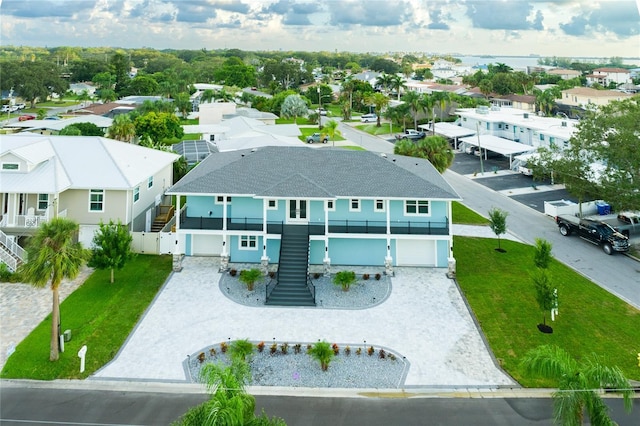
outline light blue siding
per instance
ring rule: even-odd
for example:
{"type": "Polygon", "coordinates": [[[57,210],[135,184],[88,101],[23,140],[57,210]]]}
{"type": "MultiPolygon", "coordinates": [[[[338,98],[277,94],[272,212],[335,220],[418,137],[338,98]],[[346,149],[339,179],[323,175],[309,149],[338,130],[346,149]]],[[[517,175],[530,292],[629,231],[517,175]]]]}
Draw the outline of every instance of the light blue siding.
{"type": "Polygon", "coordinates": [[[230,238],[229,250],[230,256],[230,261],[233,262],[259,263],[262,255],[262,237],[259,236],[257,240],[257,250],[239,250],[239,236],[233,234],[230,238]]]}
{"type": "Polygon", "coordinates": [[[276,200],[277,210],[271,210],[267,209],[267,221],[272,222],[284,222],[286,218],[286,200],[276,200]]]}
{"type": "Polygon", "coordinates": [[[329,212],[329,220],[355,220],[362,221],[366,220],[373,221],[386,221],[386,212],[374,212],[374,200],[360,200],[360,211],[358,212],[349,210],[351,200],[341,199],[336,200],[336,212],[329,212]]]}
{"type": "Polygon", "coordinates": [[[278,263],[279,261],[279,256],[281,241],[278,239],[268,239],[267,242],[267,255],[270,259],[271,264],[272,263],[278,263]]]}
{"type": "Polygon", "coordinates": [[[260,199],[255,199],[248,197],[233,197],[230,204],[231,208],[230,212],[231,212],[230,218],[235,219],[253,218],[261,219],[263,216],[263,201],[260,199]]]}
{"type": "Polygon", "coordinates": [[[186,201],[187,207],[187,217],[222,217],[222,205],[214,204],[214,198],[210,196],[205,197],[193,196],[189,196],[186,201]],[[211,210],[212,214],[208,215],[211,210]]]}
{"type": "Polygon", "coordinates": [[[310,240],[310,246],[309,263],[315,265],[322,264],[323,262],[325,251],[325,246],[324,241],[320,240],[310,240]]]}
{"type": "Polygon", "coordinates": [[[437,262],[436,267],[448,267],[448,242],[443,240],[436,241],[437,258],[437,262]]]}
{"type": "Polygon", "coordinates": [[[384,265],[384,259],[386,255],[386,239],[330,239],[329,246],[329,255],[332,265],[384,265]]]}
{"type": "Polygon", "coordinates": [[[308,215],[309,223],[324,223],[325,219],[324,208],[324,200],[311,200],[309,203],[308,215]]]}
{"type": "Polygon", "coordinates": [[[192,253],[192,234],[186,234],[185,237],[185,255],[190,256],[192,253]]]}

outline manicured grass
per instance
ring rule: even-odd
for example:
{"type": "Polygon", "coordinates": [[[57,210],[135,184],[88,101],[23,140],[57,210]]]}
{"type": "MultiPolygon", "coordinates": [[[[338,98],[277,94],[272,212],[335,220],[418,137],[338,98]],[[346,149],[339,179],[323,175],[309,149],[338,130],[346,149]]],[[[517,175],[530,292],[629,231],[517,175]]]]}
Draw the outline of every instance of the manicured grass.
{"type": "Polygon", "coordinates": [[[183,125],[198,125],[199,123],[199,119],[192,119],[180,118],[180,124],[183,125]]]}
{"type": "Polygon", "coordinates": [[[392,133],[396,133],[402,130],[397,126],[392,126],[390,132],[390,127],[389,123],[382,122],[380,127],[377,127],[376,123],[371,123],[354,126],[358,129],[372,135],[389,135],[392,133]]]}
{"type": "Polygon", "coordinates": [[[360,146],[343,146],[339,148],[345,149],[359,151],[366,151],[366,149],[365,149],[360,146]]]}
{"type": "MultiPolygon", "coordinates": [[[[301,141],[306,142],[306,138],[310,135],[319,131],[317,127],[301,127],[300,130],[302,134],[299,138],[301,141]]],[[[336,134],[333,139],[333,140],[338,141],[346,140],[341,136],[336,134]]],[[[330,139],[328,143],[330,143],[332,139],[330,139]]]]}
{"type": "Polygon", "coordinates": [[[452,204],[452,217],[453,223],[459,224],[476,225],[488,225],[489,223],[488,219],[475,212],[464,205],[458,202],[454,201],[452,204]]]}
{"type": "Polygon", "coordinates": [[[306,125],[310,125],[315,124],[312,122],[304,117],[298,117],[296,122],[295,123],[293,118],[280,118],[276,119],[275,123],[278,124],[289,124],[306,125]]]}
{"type": "Polygon", "coordinates": [[[75,105],[76,105],[82,102],[75,100],[63,100],[61,101],[54,101],[40,102],[36,104],[36,110],[40,108],[49,108],[51,107],[56,108],[75,105]]]}
{"type": "Polygon", "coordinates": [[[505,370],[526,387],[552,387],[555,383],[528,376],[519,363],[521,358],[527,351],[540,345],[553,344],[560,346],[578,359],[592,353],[604,356],[608,365],[618,366],[630,380],[640,380],[637,356],[640,346],[640,312],[554,259],[549,268],[553,283],[557,287],[559,296],[559,314],[555,322],[551,322],[547,311],[546,322],[553,327],[553,334],[544,334],[538,331],[537,324],[542,323],[543,315],[537,304],[532,279],[534,247],[507,240],[501,240],[501,247],[506,249],[506,253],[496,252],[497,240],[465,237],[454,237],[454,254],[457,259],[457,279],[484,332],[495,355],[505,370]]]}
{"type": "Polygon", "coordinates": [[[138,255],[122,269],[115,272],[115,283],[109,284],[109,270],[96,270],[80,287],[64,300],[60,308],[62,330],[71,329],[73,339],[65,344],[65,352],[61,353],[58,362],[49,362],[51,323],[50,315],[41,323],[17,346],[16,351],[8,360],[1,373],[1,378],[17,378],[42,380],[86,378],[107,363],[114,357],[137,322],[171,272],[172,256],[138,255]],[[79,360],[77,353],[83,345],[87,346],[85,373],[79,373],[79,360]]]}

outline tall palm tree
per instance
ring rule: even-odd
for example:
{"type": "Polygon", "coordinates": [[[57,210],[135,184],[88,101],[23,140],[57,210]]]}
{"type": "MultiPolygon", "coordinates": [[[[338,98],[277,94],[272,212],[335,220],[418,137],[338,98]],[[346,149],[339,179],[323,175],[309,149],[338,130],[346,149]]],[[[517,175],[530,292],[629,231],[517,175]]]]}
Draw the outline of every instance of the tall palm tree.
{"type": "Polygon", "coordinates": [[[384,108],[389,104],[389,98],[381,93],[373,93],[366,96],[365,102],[370,105],[374,105],[377,116],[377,127],[381,127],[381,113],[384,108]]]}
{"type": "Polygon", "coordinates": [[[443,120],[443,113],[446,108],[447,105],[450,101],[450,92],[444,91],[440,91],[438,92],[434,92],[432,95],[434,102],[438,102],[439,106],[440,114],[440,122],[444,121],[443,120]]]}
{"type": "Polygon", "coordinates": [[[332,142],[332,145],[335,146],[335,137],[336,135],[340,135],[341,133],[338,129],[338,125],[339,123],[335,120],[330,120],[324,124],[324,134],[325,134],[329,137],[332,142]]]}
{"type": "Polygon", "coordinates": [[[390,82],[390,86],[391,90],[396,90],[397,94],[397,99],[399,102],[400,98],[400,95],[401,89],[406,88],[406,82],[404,78],[402,76],[398,75],[393,75],[390,82]]]}
{"type": "Polygon", "coordinates": [[[30,239],[26,249],[27,253],[27,262],[23,264],[20,271],[26,282],[30,283],[36,287],[44,287],[49,281],[53,296],[52,305],[52,322],[50,348],[50,361],[58,361],[59,353],[60,318],[59,303],[59,286],[64,278],[73,279],[77,277],[81,267],[88,258],[88,252],[76,241],[79,225],[75,222],[66,218],[57,217],[47,222],[43,223],[34,236],[30,239]]]}
{"type": "Polygon", "coordinates": [[[393,76],[394,75],[383,73],[379,75],[376,81],[376,85],[379,86],[381,91],[384,92],[388,90],[390,88],[393,76]]]}
{"type": "Polygon", "coordinates": [[[134,140],[136,133],[135,125],[128,114],[120,114],[115,116],[111,126],[108,129],[107,133],[107,137],[113,139],[130,143],[134,140]]]}
{"type": "Polygon", "coordinates": [[[205,89],[202,93],[200,97],[200,103],[205,103],[210,102],[215,99],[215,94],[214,90],[210,89],[205,89]]]}
{"type": "Polygon", "coordinates": [[[407,103],[403,103],[391,108],[387,108],[384,114],[385,118],[390,120],[392,123],[396,123],[404,129],[406,129],[406,123],[407,119],[413,118],[411,115],[410,107],[407,103]]]}
{"type": "Polygon", "coordinates": [[[422,101],[422,97],[417,92],[411,91],[402,96],[402,100],[409,106],[414,122],[414,129],[417,129],[417,116],[418,112],[425,110],[425,105],[422,101]]]}
{"type": "Polygon", "coordinates": [[[614,389],[623,395],[625,411],[630,412],[632,407],[632,398],[634,393],[629,382],[618,367],[611,367],[603,365],[595,354],[580,363],[560,347],[544,345],[530,351],[523,357],[521,362],[528,372],[541,375],[546,378],[557,380],[559,389],[553,393],[554,407],[554,419],[559,424],[572,426],[583,424],[585,410],[591,424],[602,425],[611,425],[615,424],[609,417],[608,408],[602,400],[600,394],[603,387],[614,389]]]}
{"type": "Polygon", "coordinates": [[[409,140],[400,141],[394,145],[394,154],[416,157],[426,159],[442,174],[453,162],[455,154],[453,152],[446,139],[440,136],[429,136],[417,143],[409,140]]]}

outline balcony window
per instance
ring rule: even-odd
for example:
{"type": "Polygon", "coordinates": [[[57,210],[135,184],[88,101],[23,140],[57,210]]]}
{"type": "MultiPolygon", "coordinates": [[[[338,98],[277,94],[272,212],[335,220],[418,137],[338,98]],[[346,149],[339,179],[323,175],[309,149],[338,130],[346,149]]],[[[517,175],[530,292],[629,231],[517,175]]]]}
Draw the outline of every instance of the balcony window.
{"type": "Polygon", "coordinates": [[[429,200],[405,200],[405,215],[429,215],[429,200]]]}
{"type": "Polygon", "coordinates": [[[278,206],[277,205],[277,200],[271,199],[269,200],[267,200],[267,209],[270,210],[277,210],[278,206]]]}
{"type": "Polygon", "coordinates": [[[351,199],[350,202],[349,207],[349,211],[354,212],[359,212],[360,210],[360,200],[358,199],[351,199]]]}
{"type": "MultiPolygon", "coordinates": [[[[223,204],[224,202],[224,196],[216,196],[215,200],[215,204],[223,204]]],[[[227,198],[227,202],[231,202],[231,198],[229,195],[227,198]]]]}
{"type": "Polygon", "coordinates": [[[377,212],[384,212],[385,210],[385,201],[383,200],[375,200],[374,203],[374,211],[377,212]]]}

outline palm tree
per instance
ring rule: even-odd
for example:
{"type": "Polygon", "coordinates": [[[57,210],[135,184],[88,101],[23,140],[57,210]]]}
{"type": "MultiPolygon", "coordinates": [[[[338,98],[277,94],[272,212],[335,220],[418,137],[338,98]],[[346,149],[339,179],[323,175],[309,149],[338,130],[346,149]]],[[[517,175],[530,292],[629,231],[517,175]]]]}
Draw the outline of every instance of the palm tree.
{"type": "Polygon", "coordinates": [[[330,363],[335,354],[331,346],[328,342],[324,341],[319,341],[315,343],[309,351],[310,356],[320,363],[322,371],[327,371],[330,363]]]}
{"type": "Polygon", "coordinates": [[[406,88],[406,86],[405,81],[403,77],[399,75],[393,75],[391,78],[390,85],[390,89],[398,91],[397,92],[397,99],[399,102],[400,98],[400,95],[401,89],[406,88]]]}
{"type": "Polygon", "coordinates": [[[394,75],[382,73],[384,74],[379,75],[376,81],[376,85],[379,86],[381,91],[383,92],[389,89],[390,88],[393,77],[393,76],[394,75]]]}
{"type": "Polygon", "coordinates": [[[410,107],[412,115],[414,122],[414,129],[417,129],[417,115],[419,111],[424,111],[426,107],[422,101],[422,97],[417,92],[411,91],[403,96],[402,100],[410,107]]]}
{"type": "Polygon", "coordinates": [[[409,104],[403,103],[393,107],[387,108],[384,113],[384,117],[389,120],[393,123],[396,123],[404,129],[406,129],[406,120],[412,118],[409,104]]]}
{"type": "Polygon", "coordinates": [[[115,116],[112,125],[108,128],[107,135],[108,138],[131,143],[134,139],[136,135],[135,125],[128,114],[120,114],[115,116]]]}
{"type": "Polygon", "coordinates": [[[409,140],[404,140],[395,144],[394,149],[395,154],[421,158],[426,159],[442,174],[453,162],[455,155],[445,138],[440,136],[430,136],[416,143],[409,140]]]}
{"type": "Polygon", "coordinates": [[[75,242],[80,227],[77,223],[69,219],[56,217],[48,222],[43,223],[36,233],[29,241],[27,248],[27,262],[21,266],[21,275],[29,283],[37,287],[43,288],[49,281],[53,296],[52,305],[52,322],[50,348],[50,361],[57,361],[59,356],[60,315],[59,306],[59,286],[64,278],[73,279],[78,275],[81,267],[88,258],[88,254],[79,242],[75,242]]]}
{"type": "Polygon", "coordinates": [[[450,93],[445,91],[438,91],[440,92],[435,92],[432,94],[432,98],[434,102],[438,102],[439,103],[440,115],[440,122],[444,121],[443,120],[443,113],[446,108],[447,105],[450,100],[450,93]]]}
{"type": "Polygon", "coordinates": [[[200,97],[200,103],[205,103],[210,102],[215,99],[215,92],[211,89],[207,89],[202,92],[202,93],[200,97]]]}
{"type": "Polygon", "coordinates": [[[339,123],[335,120],[330,120],[324,124],[324,132],[332,141],[332,145],[335,146],[335,137],[336,135],[340,135],[341,133],[338,129],[338,127],[339,123]]]}
{"type": "Polygon", "coordinates": [[[530,351],[521,360],[522,366],[530,373],[536,374],[558,381],[558,390],[553,393],[554,407],[554,418],[556,423],[564,425],[579,425],[583,424],[585,410],[591,424],[604,425],[611,425],[615,424],[609,417],[608,408],[601,398],[600,391],[603,387],[613,389],[622,394],[626,411],[630,412],[632,408],[632,398],[634,393],[629,382],[618,367],[611,367],[601,364],[600,359],[594,354],[581,362],[576,361],[570,354],[557,346],[544,345],[530,351]]]}
{"type": "Polygon", "coordinates": [[[374,105],[377,116],[377,127],[381,127],[381,115],[382,109],[386,107],[389,103],[388,97],[381,93],[373,93],[366,96],[365,101],[370,105],[374,105]]]}

